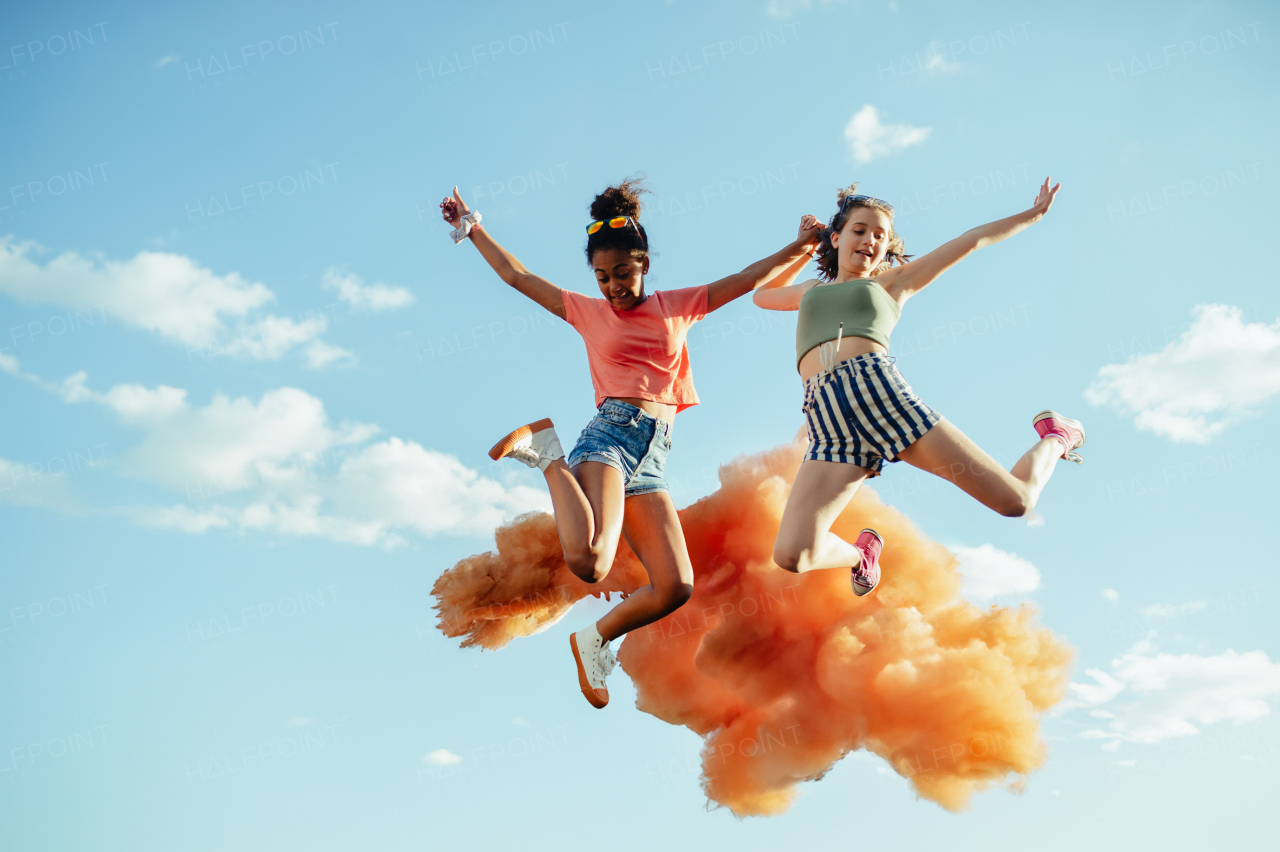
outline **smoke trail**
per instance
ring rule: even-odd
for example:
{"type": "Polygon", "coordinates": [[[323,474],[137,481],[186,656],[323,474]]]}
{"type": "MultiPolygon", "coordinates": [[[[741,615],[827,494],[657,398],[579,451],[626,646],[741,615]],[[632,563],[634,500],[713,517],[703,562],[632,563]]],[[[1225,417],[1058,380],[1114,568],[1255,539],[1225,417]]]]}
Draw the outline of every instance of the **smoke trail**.
{"type": "MultiPolygon", "coordinates": [[[[803,446],[792,444],[721,467],[718,491],[679,512],[696,574],[694,596],[679,612],[625,637],[617,657],[636,686],[638,709],[702,735],[703,786],[709,798],[741,815],[775,815],[790,807],[799,781],[818,779],[846,754],[861,747],[882,757],[924,797],[952,811],[965,807],[974,793],[996,785],[1019,791],[1047,754],[1037,731],[1038,716],[1063,697],[1072,652],[1048,630],[1036,625],[1030,607],[980,609],[960,599],[956,559],[865,486],[836,522],[833,531],[851,541],[867,525],[885,535],[882,584],[865,599],[853,596],[846,571],[819,571],[797,576],[780,570],[771,560],[772,545],[803,446]]],[[[442,631],[469,644],[497,650],[512,639],[545,629],[588,593],[632,591],[648,582],[642,568],[623,542],[609,578],[591,587],[567,571],[550,515],[524,515],[497,532],[497,552],[469,557],[442,575],[434,586],[442,631]]]]}

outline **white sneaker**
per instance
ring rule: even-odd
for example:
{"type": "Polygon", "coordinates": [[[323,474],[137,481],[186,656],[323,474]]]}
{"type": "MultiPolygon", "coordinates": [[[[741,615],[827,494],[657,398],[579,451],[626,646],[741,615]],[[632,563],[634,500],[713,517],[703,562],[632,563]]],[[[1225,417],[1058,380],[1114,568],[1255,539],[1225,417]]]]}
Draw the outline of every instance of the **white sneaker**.
{"type": "Polygon", "coordinates": [[[617,661],[607,643],[603,641],[595,624],[589,626],[571,635],[570,642],[577,666],[579,680],[582,693],[593,707],[600,709],[606,706],[609,700],[605,679],[612,671],[617,661]]]}
{"type": "Polygon", "coordinates": [[[488,453],[495,461],[508,457],[544,471],[553,462],[564,457],[564,453],[554,429],[551,419],[546,418],[518,428],[503,438],[488,453]]]}

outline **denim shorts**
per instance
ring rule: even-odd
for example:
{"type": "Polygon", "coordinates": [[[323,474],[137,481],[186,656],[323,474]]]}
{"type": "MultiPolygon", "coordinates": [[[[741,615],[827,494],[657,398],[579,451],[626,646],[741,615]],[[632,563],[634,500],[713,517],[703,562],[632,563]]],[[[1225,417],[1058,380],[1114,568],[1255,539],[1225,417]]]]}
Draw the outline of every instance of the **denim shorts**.
{"type": "Polygon", "coordinates": [[[624,479],[626,497],[669,491],[664,475],[666,458],[671,447],[670,424],[632,405],[610,398],[600,404],[596,414],[583,430],[567,461],[570,468],[587,461],[604,463],[620,471],[624,479]]]}

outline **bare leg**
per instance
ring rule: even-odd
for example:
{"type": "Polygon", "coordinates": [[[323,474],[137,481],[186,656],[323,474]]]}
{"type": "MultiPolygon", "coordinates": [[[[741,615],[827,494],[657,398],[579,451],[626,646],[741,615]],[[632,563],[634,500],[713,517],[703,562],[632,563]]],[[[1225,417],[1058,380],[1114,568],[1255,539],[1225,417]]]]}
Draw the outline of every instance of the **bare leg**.
{"type": "Polygon", "coordinates": [[[902,460],[952,482],[985,505],[1003,515],[1013,517],[1023,516],[1034,507],[1063,453],[1062,443],[1052,437],[1042,439],[1023,455],[1010,471],[1006,471],[953,424],[944,419],[899,455],[902,460]]]}
{"type": "Polygon", "coordinates": [[[805,460],[800,467],[785,507],[772,558],[780,567],[797,573],[836,567],[850,569],[860,564],[861,554],[853,545],[830,532],[830,528],[870,473],[868,469],[852,464],[805,460]]]}
{"type": "Polygon", "coordinates": [[[667,493],[659,492],[630,497],[625,500],[623,532],[629,545],[649,573],[650,584],[637,590],[598,621],[596,627],[605,642],[661,619],[687,602],[693,591],[693,570],[676,510],[667,493]]]}
{"type": "Polygon", "coordinates": [[[575,575],[589,583],[597,582],[606,576],[612,565],[622,527],[624,487],[621,471],[601,462],[582,462],[571,470],[562,458],[548,465],[544,473],[551,495],[558,532],[567,565],[575,575]]]}

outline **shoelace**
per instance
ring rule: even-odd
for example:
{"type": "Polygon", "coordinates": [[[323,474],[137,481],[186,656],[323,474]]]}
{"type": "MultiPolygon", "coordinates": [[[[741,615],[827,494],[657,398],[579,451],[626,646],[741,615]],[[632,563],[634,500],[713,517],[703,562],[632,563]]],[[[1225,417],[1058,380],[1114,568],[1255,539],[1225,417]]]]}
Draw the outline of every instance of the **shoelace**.
{"type": "Polygon", "coordinates": [[[531,447],[517,447],[508,454],[511,458],[519,460],[531,467],[536,467],[541,460],[541,455],[531,447]]]}
{"type": "Polygon", "coordinates": [[[1069,432],[1055,430],[1049,433],[1060,438],[1064,445],[1064,450],[1063,459],[1082,465],[1083,461],[1082,456],[1073,449],[1069,448],[1071,436],[1069,432]]]}
{"type": "Polygon", "coordinates": [[[857,567],[853,569],[852,573],[855,578],[869,578],[871,569],[871,554],[865,549],[861,547],[856,547],[862,553],[862,559],[857,567]]]}

